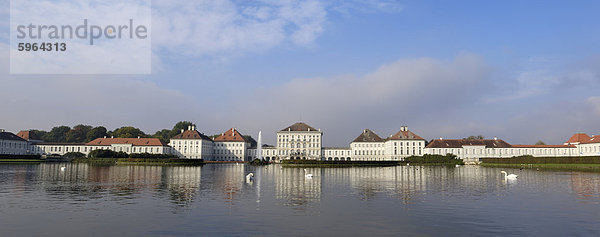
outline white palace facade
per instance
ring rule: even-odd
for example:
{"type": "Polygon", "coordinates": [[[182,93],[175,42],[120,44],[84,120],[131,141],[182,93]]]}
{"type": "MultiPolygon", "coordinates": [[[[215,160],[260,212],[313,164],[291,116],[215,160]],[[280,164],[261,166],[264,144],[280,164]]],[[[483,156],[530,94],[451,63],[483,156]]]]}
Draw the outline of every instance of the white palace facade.
{"type": "MultiPolygon", "coordinates": [[[[401,126],[399,131],[384,139],[369,129],[365,129],[346,147],[323,147],[323,132],[305,123],[298,122],[276,132],[276,146],[262,145],[262,158],[271,162],[280,162],[284,160],[368,161],[399,161],[410,156],[421,156],[427,154],[443,155],[453,154],[469,163],[476,163],[481,158],[507,158],[526,155],[541,157],[561,157],[600,156],[600,135],[590,136],[584,133],[574,134],[566,143],[559,145],[512,145],[500,139],[436,139],[429,142],[411,131],[405,126],[401,126]]],[[[80,152],[87,155],[91,150],[106,149],[131,153],[173,154],[183,159],[203,159],[209,161],[228,161],[237,162],[248,161],[258,158],[256,142],[249,136],[245,136],[234,127],[212,138],[197,131],[195,126],[190,126],[170,139],[168,145],[156,138],[99,138],[87,143],[50,143],[44,142],[29,131],[21,131],[17,135],[0,129],[0,154],[19,155],[33,154],[48,155],[52,154],[63,155],[69,152],[80,152]]]]}
{"type": "Polygon", "coordinates": [[[576,133],[568,141],[561,145],[512,145],[500,139],[444,139],[442,138],[431,141],[424,149],[425,154],[433,154],[440,155],[453,154],[467,163],[477,163],[480,158],[508,158],[527,155],[538,157],[569,157],[592,156],[600,156],[600,136],[596,135],[591,137],[584,133],[576,133]]]}

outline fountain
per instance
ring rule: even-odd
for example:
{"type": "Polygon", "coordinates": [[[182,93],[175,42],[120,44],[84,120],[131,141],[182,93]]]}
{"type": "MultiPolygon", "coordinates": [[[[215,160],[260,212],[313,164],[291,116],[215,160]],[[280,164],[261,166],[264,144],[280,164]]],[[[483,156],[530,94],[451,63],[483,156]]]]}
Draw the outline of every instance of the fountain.
{"type": "Polygon", "coordinates": [[[262,131],[259,131],[257,145],[257,152],[256,156],[259,161],[263,161],[262,154],[262,131]]]}

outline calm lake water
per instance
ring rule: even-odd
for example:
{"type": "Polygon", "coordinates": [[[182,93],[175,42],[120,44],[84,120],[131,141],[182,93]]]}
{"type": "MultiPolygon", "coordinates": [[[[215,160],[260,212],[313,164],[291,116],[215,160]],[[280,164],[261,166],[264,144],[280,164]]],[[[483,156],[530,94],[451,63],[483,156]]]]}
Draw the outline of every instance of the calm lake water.
{"type": "Polygon", "coordinates": [[[503,180],[499,169],[474,166],[453,167],[313,168],[307,170],[315,176],[308,180],[301,168],[283,168],[278,165],[256,167],[240,164],[215,164],[198,167],[120,166],[102,167],[82,164],[0,164],[0,236],[343,236],[535,236],[600,236],[600,173],[565,172],[506,169],[509,173],[519,174],[518,180],[512,183],[503,180]],[[247,184],[244,175],[254,171],[256,180],[247,184]],[[62,172],[60,166],[67,166],[62,172]]]}

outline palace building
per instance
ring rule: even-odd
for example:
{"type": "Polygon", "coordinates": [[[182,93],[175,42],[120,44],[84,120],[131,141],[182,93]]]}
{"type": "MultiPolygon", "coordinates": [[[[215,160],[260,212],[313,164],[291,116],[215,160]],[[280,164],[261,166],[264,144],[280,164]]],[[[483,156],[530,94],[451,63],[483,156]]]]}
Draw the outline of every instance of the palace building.
{"type": "Polygon", "coordinates": [[[468,163],[478,163],[480,158],[507,158],[519,156],[530,155],[536,157],[567,157],[590,156],[600,156],[600,136],[593,136],[591,137],[584,133],[576,133],[569,140],[562,145],[512,145],[507,142],[496,138],[492,139],[441,139],[432,140],[424,149],[425,154],[433,154],[440,155],[453,154],[468,163]]]}
{"type": "Polygon", "coordinates": [[[276,147],[257,143],[249,136],[245,136],[235,128],[230,128],[213,139],[196,130],[196,126],[189,126],[187,130],[182,129],[180,133],[170,139],[169,145],[156,138],[99,138],[87,143],[48,143],[37,137],[30,131],[21,131],[17,135],[0,129],[0,154],[24,155],[29,154],[54,155],[63,155],[70,152],[80,152],[87,155],[91,151],[99,149],[109,149],[117,152],[163,154],[173,154],[181,158],[192,159],[202,159],[212,161],[249,161],[259,158],[257,146],[262,146],[261,158],[267,161],[278,162],[285,160],[367,161],[399,161],[411,156],[421,156],[427,154],[441,155],[452,154],[468,163],[478,163],[480,158],[507,158],[526,155],[541,157],[561,157],[600,156],[600,135],[590,136],[584,133],[577,133],[572,136],[562,145],[513,145],[501,139],[432,139],[426,146],[426,140],[409,130],[407,126],[401,126],[399,131],[385,138],[366,128],[346,147],[323,147],[323,132],[303,122],[298,122],[276,132],[276,147]]]}
{"type": "Polygon", "coordinates": [[[100,149],[107,150],[111,150],[117,152],[124,152],[129,154],[134,153],[167,154],[171,154],[172,152],[171,147],[157,138],[108,138],[98,138],[87,143],[54,143],[40,142],[32,145],[32,154],[49,155],[63,155],[70,152],[79,152],[88,155],[91,151],[100,149]]]}
{"type": "Polygon", "coordinates": [[[29,146],[27,141],[20,137],[10,132],[6,132],[6,131],[0,128],[0,154],[21,155],[25,155],[29,153],[29,146]]]}
{"type": "Polygon", "coordinates": [[[251,142],[246,138],[235,128],[231,128],[214,139],[214,146],[213,150],[214,154],[211,160],[222,161],[245,161],[247,156],[248,150],[251,146],[251,142]]]}
{"type": "Polygon", "coordinates": [[[207,136],[201,133],[196,130],[195,126],[189,126],[187,130],[181,130],[181,133],[171,138],[169,144],[172,148],[173,154],[177,155],[178,157],[192,159],[202,159],[209,160],[214,155],[213,150],[213,140],[207,136]]]}
{"type": "Polygon", "coordinates": [[[277,138],[277,147],[279,160],[286,159],[320,160],[322,156],[322,141],[323,133],[319,128],[318,130],[302,122],[298,122],[277,132],[276,136],[277,138]]]}

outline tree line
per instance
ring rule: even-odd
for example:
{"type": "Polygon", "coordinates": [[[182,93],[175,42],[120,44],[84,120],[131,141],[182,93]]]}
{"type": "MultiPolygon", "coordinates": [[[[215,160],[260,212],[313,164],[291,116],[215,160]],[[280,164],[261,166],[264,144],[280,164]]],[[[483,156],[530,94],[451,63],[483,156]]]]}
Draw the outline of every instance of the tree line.
{"type": "Polygon", "coordinates": [[[88,125],[80,124],[73,127],[65,126],[59,126],[53,127],[50,131],[38,130],[32,130],[30,131],[46,142],[86,143],[98,138],[106,137],[125,138],[135,138],[139,137],[144,138],[157,138],[164,142],[169,142],[170,138],[180,133],[182,128],[183,129],[187,130],[188,126],[195,126],[195,124],[189,121],[180,121],[175,124],[172,129],[163,129],[158,131],[153,134],[148,134],[138,128],[131,126],[126,126],[118,128],[112,131],[107,130],[105,126],[99,126],[95,127],[88,125]]]}

